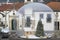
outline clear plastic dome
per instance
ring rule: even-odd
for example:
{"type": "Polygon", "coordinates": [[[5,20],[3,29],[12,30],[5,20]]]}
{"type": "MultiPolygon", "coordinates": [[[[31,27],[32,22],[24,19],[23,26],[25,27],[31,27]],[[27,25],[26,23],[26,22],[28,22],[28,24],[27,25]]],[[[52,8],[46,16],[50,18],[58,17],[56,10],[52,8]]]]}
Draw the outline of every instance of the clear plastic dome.
{"type": "Polygon", "coordinates": [[[20,13],[24,13],[24,9],[28,8],[32,8],[33,10],[33,12],[53,12],[53,10],[51,8],[46,5],[42,3],[31,3],[27,4],[22,7],[17,11],[20,13]]]}

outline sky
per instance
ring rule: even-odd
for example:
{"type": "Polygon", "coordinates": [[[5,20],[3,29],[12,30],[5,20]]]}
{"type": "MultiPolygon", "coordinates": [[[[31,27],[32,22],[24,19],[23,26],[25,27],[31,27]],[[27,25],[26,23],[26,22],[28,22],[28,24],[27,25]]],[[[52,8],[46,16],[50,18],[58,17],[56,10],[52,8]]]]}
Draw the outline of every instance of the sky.
{"type": "MultiPolygon", "coordinates": [[[[11,2],[18,2],[16,1],[20,2],[23,2],[25,0],[8,0],[11,2]]],[[[2,2],[7,2],[7,0],[0,0],[0,4],[2,2]]]]}
{"type": "MultiPolygon", "coordinates": [[[[8,0],[11,2],[18,2],[16,1],[20,2],[24,2],[24,0],[8,0]]],[[[7,0],[0,0],[0,4],[2,2],[7,2],[7,0]]],[[[53,0],[51,0],[44,0],[44,2],[49,2],[53,0]]],[[[59,2],[60,2],[60,0],[56,0],[59,2]]]]}

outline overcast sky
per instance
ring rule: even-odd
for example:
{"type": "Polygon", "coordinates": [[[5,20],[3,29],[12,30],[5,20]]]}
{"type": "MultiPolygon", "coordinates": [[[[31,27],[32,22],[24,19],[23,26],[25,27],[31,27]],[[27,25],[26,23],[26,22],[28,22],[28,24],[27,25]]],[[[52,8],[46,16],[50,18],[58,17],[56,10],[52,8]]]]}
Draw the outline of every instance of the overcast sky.
{"type": "MultiPolygon", "coordinates": [[[[16,1],[20,2],[23,2],[25,0],[9,0],[9,2],[18,2],[16,1]]],[[[0,0],[0,2],[7,2],[7,0],[0,0]]]]}

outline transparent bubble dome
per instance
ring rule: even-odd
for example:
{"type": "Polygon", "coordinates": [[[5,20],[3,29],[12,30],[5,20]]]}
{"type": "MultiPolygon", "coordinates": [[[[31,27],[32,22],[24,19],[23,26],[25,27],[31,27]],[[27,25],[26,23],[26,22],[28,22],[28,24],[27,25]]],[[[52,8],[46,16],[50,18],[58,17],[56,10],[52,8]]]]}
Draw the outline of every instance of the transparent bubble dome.
{"type": "Polygon", "coordinates": [[[31,3],[27,4],[21,7],[18,11],[20,13],[24,13],[24,10],[28,8],[32,8],[33,10],[33,12],[53,12],[53,10],[49,7],[46,5],[42,3],[31,3]]]}

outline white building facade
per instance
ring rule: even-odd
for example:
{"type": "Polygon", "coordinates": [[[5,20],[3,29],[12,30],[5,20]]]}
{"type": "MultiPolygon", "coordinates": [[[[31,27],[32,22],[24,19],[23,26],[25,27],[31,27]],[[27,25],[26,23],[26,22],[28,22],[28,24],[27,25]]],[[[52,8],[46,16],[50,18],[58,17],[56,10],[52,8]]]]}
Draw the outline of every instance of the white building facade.
{"type": "MultiPolygon", "coordinates": [[[[24,35],[26,36],[27,35],[35,34],[36,31],[36,28],[37,28],[38,22],[41,19],[42,22],[43,23],[43,29],[44,29],[45,35],[47,33],[47,34],[53,33],[53,31],[55,31],[55,29],[56,27],[55,27],[55,22],[58,20],[58,22],[60,22],[60,16],[58,16],[58,19],[56,20],[56,12],[53,12],[53,10],[51,8],[46,5],[42,3],[29,3],[29,4],[27,4],[22,7],[17,11],[16,10],[11,10],[10,12],[8,12],[8,14],[6,15],[6,18],[4,17],[2,18],[2,16],[1,16],[1,21],[3,21],[4,22],[4,25],[6,23],[6,26],[9,28],[10,31],[15,31],[15,32],[19,30],[19,31],[23,29],[24,35]],[[29,22],[29,25],[27,25],[27,22],[29,22]],[[3,19],[5,19],[3,20],[3,19]]],[[[27,1],[27,0],[25,0],[26,3],[28,2],[33,2],[33,0],[30,1],[29,0],[27,1]]],[[[60,15],[58,11],[58,15],[60,15]]],[[[58,26],[60,30],[60,26],[58,26]]],[[[21,32],[20,32],[21,33],[21,32]]]]}
{"type": "Polygon", "coordinates": [[[22,26],[24,31],[25,31],[25,35],[35,34],[37,26],[39,20],[41,19],[42,22],[44,27],[43,26],[44,32],[49,34],[50,31],[52,33],[55,29],[55,25],[54,27],[55,21],[56,16],[55,18],[55,12],[53,12],[53,10],[47,6],[43,4],[37,3],[31,3],[29,4],[23,6],[23,7],[18,10],[18,14],[19,14],[23,15],[20,17],[22,18],[20,23],[22,23],[20,25],[22,26]],[[29,26],[26,25],[26,22],[30,22],[29,26]]]}

